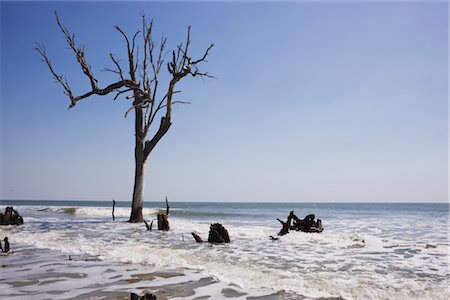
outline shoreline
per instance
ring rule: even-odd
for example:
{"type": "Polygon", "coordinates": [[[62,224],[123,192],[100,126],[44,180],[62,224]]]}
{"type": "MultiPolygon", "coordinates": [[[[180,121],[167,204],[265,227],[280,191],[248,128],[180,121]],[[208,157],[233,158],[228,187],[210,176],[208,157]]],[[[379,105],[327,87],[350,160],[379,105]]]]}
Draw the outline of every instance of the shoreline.
{"type": "MultiPolygon", "coordinates": [[[[128,299],[131,293],[142,295],[146,290],[162,299],[343,299],[447,299],[450,276],[448,272],[448,241],[446,228],[448,213],[443,205],[430,205],[427,210],[417,206],[409,210],[391,204],[383,212],[376,206],[368,206],[363,209],[345,205],[330,208],[326,205],[312,207],[324,221],[325,232],[318,234],[293,232],[274,241],[267,238],[279,231],[279,223],[271,219],[275,216],[285,217],[285,207],[241,205],[235,206],[224,205],[218,210],[207,205],[200,207],[195,205],[171,212],[171,230],[166,232],[154,230],[150,232],[141,224],[127,223],[129,208],[116,208],[116,222],[111,221],[111,207],[75,207],[74,203],[68,203],[63,206],[16,206],[26,221],[22,226],[0,226],[0,237],[9,236],[13,254],[1,258],[2,271],[0,275],[0,298],[21,299],[31,294],[36,299],[77,299],[90,297],[100,299],[128,299]],[[190,231],[206,237],[211,220],[223,223],[230,233],[231,243],[224,245],[197,244],[190,236],[190,231]],[[431,224],[435,230],[429,232],[431,224]]],[[[156,209],[146,208],[144,215],[150,219],[155,218],[156,209]]],[[[303,207],[297,206],[298,211],[304,211],[303,207]]]]}
{"type": "Polygon", "coordinates": [[[120,263],[102,260],[97,257],[86,255],[67,254],[56,250],[34,248],[26,245],[15,245],[15,249],[12,254],[2,257],[1,264],[2,271],[0,287],[0,297],[7,299],[21,299],[25,296],[33,295],[33,299],[46,299],[54,297],[71,300],[80,299],[86,299],[92,297],[96,299],[112,299],[129,300],[131,293],[141,294],[148,292],[156,295],[158,300],[165,299],[207,299],[202,297],[215,295],[222,298],[265,300],[276,299],[304,299],[304,297],[290,293],[278,292],[266,290],[249,294],[236,285],[221,282],[211,277],[205,277],[200,270],[184,269],[167,270],[148,265],[120,263]],[[15,272],[7,272],[13,268],[15,272]]]}

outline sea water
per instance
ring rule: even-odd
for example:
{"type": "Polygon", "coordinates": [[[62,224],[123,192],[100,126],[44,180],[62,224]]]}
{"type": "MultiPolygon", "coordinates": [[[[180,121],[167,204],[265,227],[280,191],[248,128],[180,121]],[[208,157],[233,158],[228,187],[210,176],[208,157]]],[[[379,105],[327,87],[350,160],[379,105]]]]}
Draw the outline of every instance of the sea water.
{"type": "MultiPolygon", "coordinates": [[[[156,231],[156,223],[150,233],[143,224],[131,224],[127,222],[130,212],[130,203],[118,202],[115,209],[116,221],[112,221],[111,202],[85,201],[4,201],[0,203],[0,210],[11,204],[24,218],[24,226],[0,226],[0,238],[8,236],[14,254],[1,256],[0,299],[27,299],[31,295],[36,299],[96,299],[108,292],[142,292],[144,288],[157,293],[165,287],[189,287],[192,291],[187,294],[167,293],[165,298],[182,299],[284,299],[450,299],[449,250],[448,228],[449,208],[448,203],[434,204],[365,203],[200,203],[170,202],[170,232],[156,231]],[[281,227],[276,218],[284,220],[292,209],[301,218],[312,213],[322,220],[324,231],[320,233],[292,232],[273,241],[270,236],[276,236],[281,227]],[[210,223],[222,223],[229,232],[231,243],[223,245],[210,245],[206,243],[196,243],[191,235],[193,231],[206,241],[210,223]],[[165,271],[165,276],[142,275],[165,271]]],[[[148,223],[155,218],[159,210],[165,211],[165,203],[145,203],[144,216],[148,223]]]]}

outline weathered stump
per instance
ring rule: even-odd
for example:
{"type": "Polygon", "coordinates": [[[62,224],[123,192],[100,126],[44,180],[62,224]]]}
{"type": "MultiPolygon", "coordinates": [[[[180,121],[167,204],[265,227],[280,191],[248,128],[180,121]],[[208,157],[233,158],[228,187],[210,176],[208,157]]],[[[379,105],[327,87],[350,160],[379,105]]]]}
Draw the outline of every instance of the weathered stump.
{"type": "Polygon", "coordinates": [[[140,296],[134,293],[131,293],[130,298],[130,300],[155,300],[157,299],[155,295],[147,292],[144,295],[140,296]]]}
{"type": "Polygon", "coordinates": [[[22,225],[23,223],[23,219],[17,211],[12,208],[14,207],[6,207],[5,212],[6,213],[0,213],[0,225],[22,225]]]}
{"type": "Polygon", "coordinates": [[[160,213],[157,215],[158,229],[159,230],[168,231],[170,228],[169,223],[167,217],[167,215],[162,213],[160,213]]]}
{"type": "Polygon", "coordinates": [[[217,223],[213,224],[211,224],[208,238],[208,242],[211,243],[229,243],[230,241],[229,235],[227,230],[221,224],[217,223]]]}
{"type": "MultiPolygon", "coordinates": [[[[227,230],[226,230],[224,226],[218,223],[216,223],[210,225],[210,229],[208,238],[208,242],[211,243],[229,243],[230,241],[229,235],[227,230]]],[[[203,239],[195,233],[191,232],[192,235],[197,243],[199,243],[203,242],[203,239]]]]}

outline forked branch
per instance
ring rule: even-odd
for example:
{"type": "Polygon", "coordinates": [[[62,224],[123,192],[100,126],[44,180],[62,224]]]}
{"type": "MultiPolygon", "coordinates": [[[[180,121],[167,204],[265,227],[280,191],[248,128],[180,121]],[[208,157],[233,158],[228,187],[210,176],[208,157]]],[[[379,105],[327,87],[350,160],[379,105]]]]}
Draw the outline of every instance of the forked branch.
{"type": "Polygon", "coordinates": [[[66,78],[56,72],[47,54],[44,46],[40,44],[35,48],[55,79],[63,88],[65,93],[71,101],[70,108],[75,106],[78,101],[94,95],[106,95],[115,92],[114,100],[128,92],[127,99],[134,99],[132,104],[126,112],[125,117],[130,111],[136,110],[135,131],[137,142],[144,143],[143,155],[145,161],[149,154],[171,126],[171,109],[173,104],[185,104],[190,102],[174,100],[173,96],[179,92],[175,89],[178,82],[183,78],[188,76],[213,78],[206,72],[201,72],[198,67],[200,63],[205,62],[214,44],[209,46],[200,58],[194,59],[190,55],[191,35],[191,26],[188,27],[185,42],[180,44],[172,53],[172,59],[166,64],[170,77],[166,92],[159,98],[158,91],[160,84],[159,76],[166,54],[165,50],[167,39],[163,36],[158,44],[153,40],[153,21],[148,21],[142,15],[142,29],[138,29],[130,39],[122,28],[116,25],[114,27],[122,36],[126,44],[128,57],[128,76],[116,57],[111,52],[109,55],[114,67],[103,69],[119,76],[118,81],[110,84],[103,88],[99,88],[99,83],[86,59],[84,46],[77,46],[74,34],[70,34],[67,28],[63,26],[57,13],[55,12],[56,21],[83,72],[89,80],[90,90],[80,95],[74,95],[66,78]],[[155,134],[151,139],[145,140],[156,117],[162,114],[159,126],[155,134]],[[142,31],[143,47],[140,54],[136,39],[142,31]],[[140,77],[138,82],[136,71],[140,77]]]}

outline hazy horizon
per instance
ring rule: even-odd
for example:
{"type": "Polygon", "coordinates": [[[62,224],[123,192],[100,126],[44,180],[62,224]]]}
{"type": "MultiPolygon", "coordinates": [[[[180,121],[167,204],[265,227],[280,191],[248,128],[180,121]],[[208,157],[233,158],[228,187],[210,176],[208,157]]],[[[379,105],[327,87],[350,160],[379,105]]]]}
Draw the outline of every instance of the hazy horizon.
{"type": "Polygon", "coordinates": [[[113,101],[114,95],[84,100],[68,111],[69,101],[33,49],[37,41],[43,43],[57,72],[65,75],[77,95],[89,90],[89,83],[76,62],[55,22],[53,12],[57,10],[63,23],[86,48],[86,57],[102,87],[114,81],[115,77],[100,70],[112,66],[109,57],[111,51],[125,63],[125,47],[122,39],[112,26],[118,24],[131,34],[141,25],[140,12],[154,19],[154,30],[156,41],[163,33],[168,39],[168,50],[185,39],[186,27],[191,24],[192,53],[199,54],[212,42],[216,44],[202,69],[217,77],[211,80],[190,78],[182,83],[176,100],[188,100],[193,104],[174,106],[171,128],[152,153],[147,165],[145,197],[149,203],[168,195],[169,201],[200,202],[365,202],[446,203],[448,199],[448,4],[445,0],[430,3],[410,2],[286,2],[282,3],[136,2],[5,2],[1,1],[1,97],[0,198],[7,200],[36,199],[54,200],[111,199],[131,202],[134,173],[134,148],[133,115],[123,117],[130,104],[124,100],[113,101]]]}
{"type": "MultiPolygon", "coordinates": [[[[212,200],[194,201],[187,201],[180,199],[176,199],[174,200],[169,200],[169,203],[245,203],[249,204],[253,203],[270,204],[312,204],[316,203],[325,204],[450,204],[448,201],[443,201],[405,202],[383,201],[315,201],[285,201],[287,200],[279,201],[272,200],[264,201],[239,201],[235,200],[227,201],[216,201],[212,200]]],[[[16,201],[33,202],[97,202],[103,202],[112,203],[112,199],[106,200],[91,199],[79,200],[55,199],[0,199],[0,202],[12,202],[16,201]]],[[[145,208],[145,203],[161,203],[163,208],[165,204],[165,199],[161,200],[145,200],[144,206],[145,208]]],[[[115,202],[122,203],[130,204],[133,202],[130,200],[118,200],[115,202]]]]}

